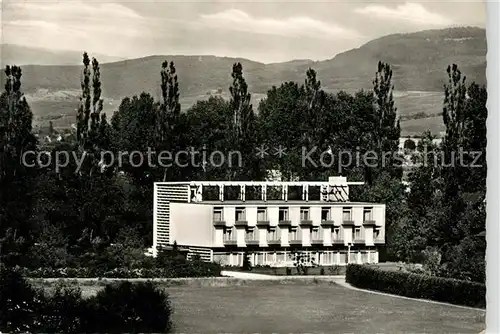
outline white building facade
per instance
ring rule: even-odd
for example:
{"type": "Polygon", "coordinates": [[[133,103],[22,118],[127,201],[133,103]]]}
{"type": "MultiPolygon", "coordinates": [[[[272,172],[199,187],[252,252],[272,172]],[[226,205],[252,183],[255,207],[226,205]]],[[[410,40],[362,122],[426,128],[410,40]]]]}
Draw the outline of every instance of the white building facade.
{"type": "Polygon", "coordinates": [[[160,247],[171,246],[174,242],[190,250],[187,256],[200,255],[203,260],[219,262],[224,265],[242,266],[245,252],[249,254],[252,264],[276,267],[293,265],[291,254],[298,251],[311,255],[315,263],[322,266],[343,265],[350,263],[378,263],[378,249],[385,244],[385,204],[349,202],[349,186],[362,186],[360,182],[348,182],[343,177],[331,177],[328,181],[318,182],[237,182],[159,182],[154,185],[154,220],[153,253],[160,247]]]}

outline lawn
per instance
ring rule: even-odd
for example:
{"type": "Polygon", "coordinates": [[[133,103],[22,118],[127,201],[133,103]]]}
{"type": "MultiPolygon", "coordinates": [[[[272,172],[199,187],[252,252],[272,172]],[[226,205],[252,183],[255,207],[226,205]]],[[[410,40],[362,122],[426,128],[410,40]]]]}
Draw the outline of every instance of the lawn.
{"type": "MultiPolygon", "coordinates": [[[[478,333],[484,329],[484,311],[441,305],[351,290],[332,283],[314,283],[306,284],[300,281],[284,284],[277,281],[251,281],[242,286],[173,286],[165,288],[171,297],[175,312],[173,319],[176,333],[402,333],[478,333]]],[[[84,294],[95,293],[96,287],[82,287],[84,294]]]]}

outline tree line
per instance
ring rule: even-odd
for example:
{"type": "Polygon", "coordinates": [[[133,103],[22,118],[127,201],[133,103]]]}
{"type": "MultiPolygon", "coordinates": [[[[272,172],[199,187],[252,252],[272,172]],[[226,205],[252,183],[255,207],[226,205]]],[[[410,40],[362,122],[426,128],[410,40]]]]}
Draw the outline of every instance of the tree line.
{"type": "MultiPolygon", "coordinates": [[[[345,164],[341,174],[352,180],[366,181],[366,185],[352,191],[352,200],[385,203],[387,207],[387,258],[395,260],[438,262],[432,273],[484,281],[484,239],[474,236],[485,229],[485,209],[486,87],[467,82],[455,64],[446,69],[450,81],[444,86],[443,119],[446,126],[446,136],[440,147],[433,146],[431,134],[425,133],[413,158],[417,162],[426,157],[440,157],[439,164],[422,165],[413,169],[409,177],[411,192],[401,183],[403,168],[398,158],[399,119],[393,96],[392,70],[389,64],[379,62],[376,67],[372,90],[361,90],[353,94],[324,92],[315,70],[307,70],[303,83],[285,82],[278,87],[272,87],[258,106],[253,106],[241,63],[234,64],[231,73],[230,98],[210,97],[181,112],[178,76],[174,63],[165,61],[159,67],[161,97],[157,99],[145,92],[123,99],[109,122],[103,111],[102,86],[98,61],[84,53],[80,105],[76,118],[77,134],[53,148],[53,153],[64,150],[86,155],[85,163],[76,174],[74,164],[57,171],[52,167],[30,168],[20,162],[24,151],[40,149],[32,132],[32,112],[21,91],[21,68],[7,65],[5,90],[0,97],[0,210],[2,262],[22,265],[49,264],[98,253],[116,243],[126,243],[136,248],[152,245],[152,190],[154,181],[217,180],[265,180],[269,170],[279,170],[284,180],[319,180],[335,175],[337,171],[327,166],[303,165],[301,150],[316,148],[311,157],[319,160],[321,152],[375,152],[375,166],[345,164]],[[102,160],[102,152],[144,151],[189,151],[192,147],[209,152],[240,152],[243,164],[226,164],[220,167],[209,164],[191,165],[189,153],[183,157],[186,167],[173,166],[168,168],[143,163],[118,166],[102,160]],[[459,159],[455,154],[459,150],[481,152],[482,168],[469,168],[450,163],[459,159]],[[257,157],[255,149],[262,146],[286,148],[286,155],[257,157]]],[[[470,162],[474,157],[466,155],[465,159],[470,162]]]]}

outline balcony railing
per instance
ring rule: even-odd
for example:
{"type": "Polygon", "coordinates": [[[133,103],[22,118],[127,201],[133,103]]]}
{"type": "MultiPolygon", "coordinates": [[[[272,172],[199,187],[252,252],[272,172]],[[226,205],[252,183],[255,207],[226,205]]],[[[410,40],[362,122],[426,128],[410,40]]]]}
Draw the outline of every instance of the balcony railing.
{"type": "Polygon", "coordinates": [[[365,220],[363,223],[363,225],[368,226],[374,226],[376,225],[376,221],[374,220],[365,220]]]}
{"type": "Polygon", "coordinates": [[[216,227],[224,227],[226,226],[226,222],[222,220],[217,220],[213,221],[213,226],[216,227]]]}
{"type": "Polygon", "coordinates": [[[323,220],[322,222],[321,220],[321,225],[326,226],[333,226],[335,224],[333,220],[323,220]]]}
{"type": "Polygon", "coordinates": [[[223,241],[224,245],[237,245],[237,240],[233,239],[227,239],[223,241]]]}
{"type": "Polygon", "coordinates": [[[385,244],[385,240],[382,238],[378,238],[374,239],[374,244],[385,244]]]}
{"type": "Polygon", "coordinates": [[[270,224],[271,223],[267,220],[258,220],[256,224],[258,226],[269,226],[270,224]]]}
{"type": "Polygon", "coordinates": [[[281,245],[281,239],[270,239],[272,240],[267,240],[267,244],[270,245],[281,245]]]}
{"type": "Polygon", "coordinates": [[[354,225],[354,221],[352,220],[343,220],[342,224],[345,225],[354,225]]]}
{"type": "Polygon", "coordinates": [[[246,245],[259,245],[259,240],[253,239],[246,239],[245,241],[246,245]]]}
{"type": "Polygon", "coordinates": [[[322,245],[324,244],[324,240],[322,239],[318,239],[314,238],[311,240],[311,244],[314,245],[322,245]]]}
{"type": "Polygon", "coordinates": [[[344,239],[333,239],[332,242],[332,244],[344,244],[344,239]]]}
{"type": "Polygon", "coordinates": [[[312,220],[301,220],[300,223],[301,226],[312,226],[313,224],[312,220]]]}
{"type": "Polygon", "coordinates": [[[245,228],[248,224],[248,221],[244,220],[237,220],[234,225],[238,227],[242,227],[245,226],[245,228]]]}
{"type": "Polygon", "coordinates": [[[294,240],[289,240],[289,244],[292,245],[302,245],[302,240],[298,239],[292,239],[294,240]]]}
{"type": "Polygon", "coordinates": [[[291,221],[289,220],[281,220],[280,222],[279,220],[278,226],[291,226],[291,221]]]}

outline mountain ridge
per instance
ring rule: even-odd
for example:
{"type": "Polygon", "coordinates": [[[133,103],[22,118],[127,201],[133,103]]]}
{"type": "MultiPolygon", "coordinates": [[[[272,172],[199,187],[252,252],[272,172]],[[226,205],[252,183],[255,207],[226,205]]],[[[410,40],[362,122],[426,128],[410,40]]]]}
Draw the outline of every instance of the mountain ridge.
{"type": "MultiPolygon", "coordinates": [[[[446,81],[446,67],[452,63],[457,63],[469,81],[475,81],[481,84],[486,84],[486,53],[487,49],[485,29],[473,27],[452,28],[427,30],[412,33],[387,35],[370,41],[357,48],[340,53],[329,59],[321,61],[303,60],[292,60],[287,62],[267,64],[242,58],[223,57],[203,55],[153,55],[132,59],[127,59],[111,62],[101,62],[101,77],[103,85],[103,94],[107,97],[117,99],[138,94],[144,91],[158,97],[159,91],[161,63],[166,60],[175,62],[179,81],[181,95],[190,96],[206,95],[210,91],[219,89],[226,90],[231,83],[231,69],[234,62],[242,62],[246,80],[252,93],[264,94],[273,86],[288,81],[303,83],[306,71],[310,67],[316,70],[324,88],[330,90],[354,90],[371,88],[378,60],[388,62],[393,68],[395,89],[405,91],[441,91],[446,81]]],[[[28,93],[33,93],[41,89],[55,91],[80,89],[81,65],[23,65],[23,88],[28,93]]]]}

